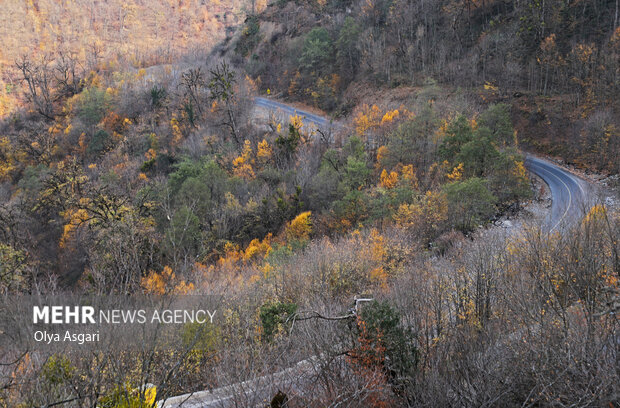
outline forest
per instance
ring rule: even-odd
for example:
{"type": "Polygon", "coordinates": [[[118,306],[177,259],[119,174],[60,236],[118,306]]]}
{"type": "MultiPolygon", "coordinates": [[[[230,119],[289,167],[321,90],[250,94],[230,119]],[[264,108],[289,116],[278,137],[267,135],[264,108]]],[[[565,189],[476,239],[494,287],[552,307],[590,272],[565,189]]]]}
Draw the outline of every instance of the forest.
{"type": "Polygon", "coordinates": [[[550,234],[533,208],[545,207],[549,188],[525,168],[527,152],[557,158],[581,172],[607,178],[616,198],[620,165],[620,32],[617,0],[276,0],[272,2],[207,0],[10,1],[0,12],[0,301],[2,315],[10,318],[11,304],[27,296],[212,297],[219,299],[216,325],[188,323],[171,334],[137,333],[134,346],[107,337],[96,347],[48,351],[12,340],[0,319],[0,407],[153,407],[173,396],[239,384],[287,371],[290,381],[232,388],[229,399],[241,407],[468,407],[615,406],[619,404],[620,216],[617,206],[600,201],[571,226],[550,234]],[[301,114],[284,117],[259,111],[253,100],[259,95],[299,106],[332,120],[330,130],[314,127],[301,114]],[[312,362],[312,370],[290,370],[312,362]],[[373,299],[358,310],[359,298],[373,299]],[[516,227],[501,228],[509,218],[516,227]]]}

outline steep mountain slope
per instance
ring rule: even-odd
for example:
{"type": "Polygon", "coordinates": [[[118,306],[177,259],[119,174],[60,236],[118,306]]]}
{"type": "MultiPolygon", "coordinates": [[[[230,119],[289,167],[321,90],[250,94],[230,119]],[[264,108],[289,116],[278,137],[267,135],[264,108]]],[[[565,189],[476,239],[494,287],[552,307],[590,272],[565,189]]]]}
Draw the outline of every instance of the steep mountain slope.
{"type": "Polygon", "coordinates": [[[434,80],[454,93],[462,88],[482,104],[501,101],[513,105],[512,113],[523,143],[542,152],[557,154],[579,164],[603,171],[618,172],[620,144],[618,111],[620,40],[617,2],[608,0],[574,1],[444,0],[440,1],[376,0],[367,1],[301,2],[281,0],[271,4],[263,13],[248,18],[234,50],[238,63],[245,67],[263,91],[269,90],[291,100],[301,100],[336,114],[347,113],[356,105],[369,102],[369,88],[375,89],[376,100],[396,87],[419,86],[434,80]]]}
{"type": "Polygon", "coordinates": [[[113,71],[123,67],[141,68],[156,64],[176,62],[180,59],[205,54],[216,44],[225,39],[242,18],[242,1],[167,0],[87,1],[28,0],[4,2],[0,10],[0,112],[0,118],[13,111],[18,105],[21,92],[20,72],[15,63],[28,62],[32,69],[43,71],[49,67],[55,72],[48,80],[63,76],[69,80],[95,69],[113,71]]]}

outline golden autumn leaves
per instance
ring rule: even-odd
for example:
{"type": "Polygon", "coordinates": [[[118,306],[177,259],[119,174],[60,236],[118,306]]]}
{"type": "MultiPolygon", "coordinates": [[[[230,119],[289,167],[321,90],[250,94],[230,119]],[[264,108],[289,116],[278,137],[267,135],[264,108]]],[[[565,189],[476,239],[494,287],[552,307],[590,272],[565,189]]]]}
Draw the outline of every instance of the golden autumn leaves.
{"type": "MultiPolygon", "coordinates": [[[[216,268],[222,270],[228,270],[237,268],[245,264],[257,265],[266,275],[272,268],[266,260],[273,250],[274,245],[285,246],[295,242],[300,243],[305,243],[309,240],[313,230],[310,210],[301,213],[288,223],[280,235],[276,238],[270,233],[263,239],[254,238],[245,248],[230,242],[225,245],[224,252],[214,266],[207,267],[201,264],[196,264],[196,269],[211,273],[216,268]]],[[[148,275],[142,278],[141,283],[142,288],[146,293],[155,294],[174,294],[179,295],[191,293],[195,288],[194,284],[185,280],[178,278],[169,266],[165,266],[161,273],[151,270],[148,275]]]]}

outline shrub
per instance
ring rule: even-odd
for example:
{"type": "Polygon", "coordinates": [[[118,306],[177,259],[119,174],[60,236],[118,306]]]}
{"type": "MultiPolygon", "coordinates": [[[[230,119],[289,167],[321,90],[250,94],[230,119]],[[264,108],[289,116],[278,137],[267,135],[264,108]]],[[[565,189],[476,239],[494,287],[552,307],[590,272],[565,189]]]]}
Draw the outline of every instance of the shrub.
{"type": "Polygon", "coordinates": [[[447,184],[444,189],[448,199],[450,212],[449,213],[455,226],[464,232],[469,232],[479,223],[487,221],[496,211],[495,206],[497,199],[488,189],[484,180],[475,177],[464,181],[457,181],[447,184]]]}
{"type": "Polygon", "coordinates": [[[107,150],[111,144],[111,140],[109,135],[104,129],[100,129],[93,136],[88,144],[87,149],[87,153],[94,156],[98,156],[107,150]]]}
{"type": "Polygon", "coordinates": [[[282,331],[288,331],[291,323],[289,320],[296,312],[298,306],[294,303],[287,303],[275,302],[273,303],[264,304],[260,309],[260,316],[263,332],[263,338],[268,341],[271,341],[276,334],[282,331]]]}

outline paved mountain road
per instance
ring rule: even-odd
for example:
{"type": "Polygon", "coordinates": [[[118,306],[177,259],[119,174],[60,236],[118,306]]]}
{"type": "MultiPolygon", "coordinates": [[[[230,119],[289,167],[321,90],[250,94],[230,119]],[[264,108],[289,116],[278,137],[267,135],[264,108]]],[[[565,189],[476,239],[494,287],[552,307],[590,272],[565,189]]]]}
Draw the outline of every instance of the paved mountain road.
{"type": "Polygon", "coordinates": [[[593,201],[591,197],[591,188],[588,183],[573,174],[546,160],[538,158],[528,155],[525,162],[526,168],[544,180],[549,187],[551,192],[552,202],[551,212],[547,218],[546,223],[543,227],[550,233],[560,231],[565,228],[580,220],[584,213],[592,205],[593,201]]]}
{"type": "MultiPolygon", "coordinates": [[[[196,408],[235,407],[240,406],[239,395],[244,396],[245,401],[240,404],[244,406],[265,406],[273,395],[277,392],[278,386],[299,388],[316,369],[317,365],[316,356],[298,363],[294,366],[285,370],[253,380],[227,386],[210,391],[205,391],[174,397],[158,403],[158,408],[196,408]]],[[[550,232],[561,231],[565,227],[579,220],[592,201],[590,197],[590,188],[587,183],[571,173],[548,161],[528,155],[525,162],[527,169],[542,178],[550,188],[552,199],[552,208],[543,228],[550,232]]],[[[330,127],[331,122],[327,119],[266,98],[255,98],[256,107],[274,111],[279,111],[288,115],[301,115],[306,122],[322,128],[330,127]]]]}
{"type": "MultiPolygon", "coordinates": [[[[548,161],[528,155],[525,164],[529,171],[542,178],[551,190],[552,200],[552,208],[544,226],[545,230],[551,233],[571,224],[578,220],[589,207],[591,203],[589,187],[587,183],[571,173],[548,161]]],[[[333,124],[328,119],[267,98],[257,97],[255,103],[257,107],[273,111],[279,111],[288,115],[300,115],[306,123],[311,123],[316,126],[324,129],[333,124]]]]}
{"type": "Polygon", "coordinates": [[[311,123],[321,128],[326,128],[330,126],[330,120],[324,117],[300,110],[293,107],[267,98],[257,97],[254,104],[258,107],[273,111],[278,111],[291,116],[298,115],[302,117],[306,123],[311,123]]]}

